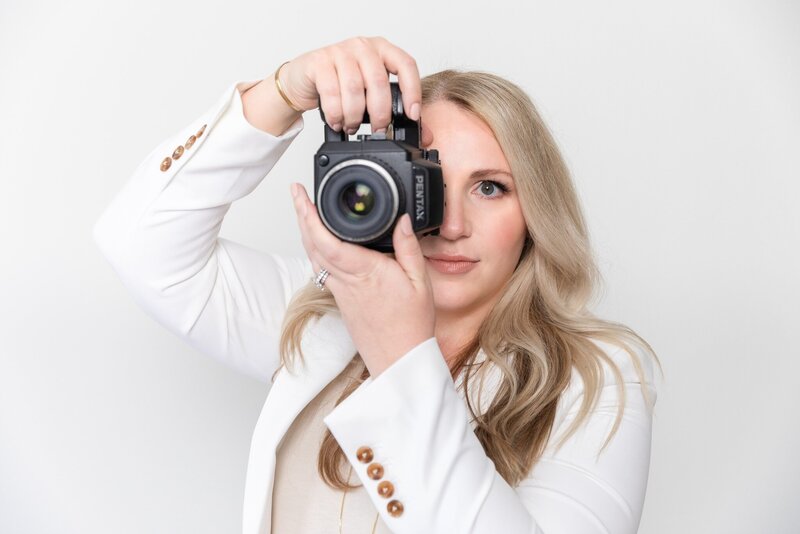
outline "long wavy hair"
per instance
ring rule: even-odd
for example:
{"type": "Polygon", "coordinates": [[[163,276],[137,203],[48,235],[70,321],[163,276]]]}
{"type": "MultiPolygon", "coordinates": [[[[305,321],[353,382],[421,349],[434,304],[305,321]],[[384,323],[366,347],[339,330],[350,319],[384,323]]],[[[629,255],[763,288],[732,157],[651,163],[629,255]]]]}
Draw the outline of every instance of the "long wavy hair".
{"type": "MultiPolygon", "coordinates": [[[[463,371],[461,386],[469,393],[469,384],[485,366],[474,363],[481,348],[488,362],[497,366],[503,374],[495,394],[484,413],[477,413],[468,394],[465,399],[475,424],[475,432],[486,453],[506,481],[514,487],[525,478],[544,451],[552,432],[559,396],[569,385],[572,369],[576,369],[584,382],[584,393],[578,415],[557,444],[558,448],[578,429],[596,405],[603,383],[603,363],[609,366],[617,381],[620,401],[616,420],[601,450],[606,447],[621,423],[626,397],[620,368],[593,340],[609,342],[627,351],[642,384],[642,393],[651,412],[654,404],[647,391],[641,356],[658,359],[651,346],[627,326],[595,317],[587,308],[601,279],[591,251],[586,225],[572,179],[554,139],[527,94],[516,85],[496,75],[479,71],[445,70],[422,78],[422,104],[446,100],[485,122],[493,132],[510,166],[528,232],[519,262],[498,299],[471,340],[456,357],[451,372],[454,380],[463,371]]],[[[280,342],[281,367],[293,368],[296,353],[304,360],[299,341],[310,319],[339,311],[331,292],[321,292],[311,283],[295,294],[285,314],[280,342]]],[[[345,480],[346,456],[328,428],[318,454],[318,470],[322,479],[334,489],[356,488],[345,480]]],[[[357,352],[345,371],[349,380],[336,405],[352,393],[370,374],[357,352]]]]}

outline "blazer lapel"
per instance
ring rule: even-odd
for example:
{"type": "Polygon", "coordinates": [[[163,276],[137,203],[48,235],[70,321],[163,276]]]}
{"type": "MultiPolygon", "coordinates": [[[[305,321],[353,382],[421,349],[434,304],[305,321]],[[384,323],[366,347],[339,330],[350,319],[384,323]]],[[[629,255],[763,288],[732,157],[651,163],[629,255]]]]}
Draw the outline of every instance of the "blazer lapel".
{"type": "Polygon", "coordinates": [[[317,394],[341,372],[352,359],[357,350],[339,314],[329,313],[310,323],[306,329],[301,342],[305,365],[297,357],[295,370],[291,373],[284,367],[277,374],[255,427],[251,443],[245,489],[243,516],[244,534],[269,534],[271,527],[271,510],[276,452],[284,435],[298,414],[317,394]]]}

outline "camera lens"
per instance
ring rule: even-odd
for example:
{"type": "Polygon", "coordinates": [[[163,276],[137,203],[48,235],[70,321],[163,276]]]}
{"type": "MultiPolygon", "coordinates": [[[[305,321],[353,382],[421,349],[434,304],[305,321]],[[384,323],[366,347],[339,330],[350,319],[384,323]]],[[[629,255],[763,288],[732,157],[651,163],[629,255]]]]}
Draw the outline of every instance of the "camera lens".
{"type": "Polygon", "coordinates": [[[316,191],[318,211],[323,223],[333,233],[342,239],[358,243],[368,243],[382,239],[392,228],[394,222],[399,215],[400,206],[405,204],[403,191],[393,169],[379,161],[366,156],[359,156],[339,163],[330,168],[322,178],[316,191]]]}
{"type": "Polygon", "coordinates": [[[343,189],[340,197],[342,208],[347,217],[353,220],[361,220],[370,213],[375,204],[375,196],[373,190],[367,184],[360,182],[353,182],[343,189]]]}

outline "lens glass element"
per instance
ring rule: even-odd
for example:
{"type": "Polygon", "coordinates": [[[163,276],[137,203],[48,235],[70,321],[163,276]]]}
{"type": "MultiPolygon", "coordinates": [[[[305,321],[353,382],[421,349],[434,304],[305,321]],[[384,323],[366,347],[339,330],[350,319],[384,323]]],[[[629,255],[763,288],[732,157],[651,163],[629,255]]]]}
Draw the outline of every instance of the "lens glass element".
{"type": "Polygon", "coordinates": [[[371,187],[361,182],[352,182],[343,189],[340,198],[344,213],[350,220],[358,220],[364,217],[370,213],[375,203],[375,196],[371,187]]]}

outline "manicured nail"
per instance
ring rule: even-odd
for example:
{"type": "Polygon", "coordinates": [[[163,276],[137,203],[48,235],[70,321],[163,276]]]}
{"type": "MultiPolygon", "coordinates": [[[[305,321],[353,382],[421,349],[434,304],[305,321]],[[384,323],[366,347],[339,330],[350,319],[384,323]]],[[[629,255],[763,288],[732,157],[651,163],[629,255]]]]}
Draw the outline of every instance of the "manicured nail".
{"type": "Polygon", "coordinates": [[[400,224],[402,232],[407,236],[412,235],[412,231],[410,219],[410,215],[406,213],[401,218],[400,224]]]}
{"type": "Polygon", "coordinates": [[[413,120],[418,121],[420,117],[420,104],[416,102],[412,104],[409,117],[413,120]]]}

